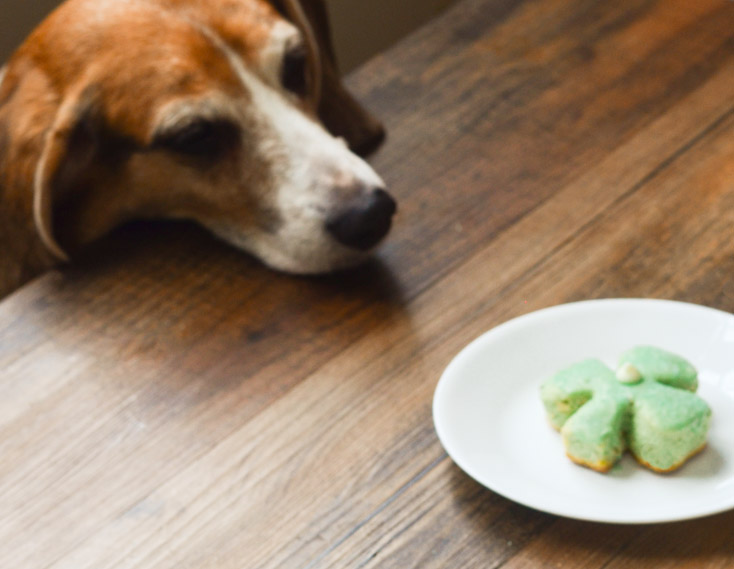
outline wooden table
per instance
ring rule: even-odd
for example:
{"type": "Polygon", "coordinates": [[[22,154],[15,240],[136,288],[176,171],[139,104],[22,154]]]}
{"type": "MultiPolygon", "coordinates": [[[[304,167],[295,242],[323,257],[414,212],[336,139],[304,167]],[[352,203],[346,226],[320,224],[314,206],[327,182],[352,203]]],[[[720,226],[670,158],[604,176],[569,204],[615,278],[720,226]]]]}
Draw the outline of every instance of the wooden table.
{"type": "Polygon", "coordinates": [[[49,273],[0,303],[0,568],[21,569],[527,568],[731,567],[734,559],[734,512],[682,523],[636,527],[588,523],[558,518],[517,505],[476,484],[450,461],[435,436],[431,415],[432,392],[444,367],[467,341],[505,320],[550,305],[599,297],[649,297],[677,299],[734,311],[734,3],[722,0],[517,0],[464,0],[442,17],[350,76],[350,84],[390,127],[390,141],[373,161],[401,202],[395,231],[374,262],[356,272],[325,278],[296,278],[277,274],[188,226],[135,226],[116,233],[72,268],[49,273]]]}

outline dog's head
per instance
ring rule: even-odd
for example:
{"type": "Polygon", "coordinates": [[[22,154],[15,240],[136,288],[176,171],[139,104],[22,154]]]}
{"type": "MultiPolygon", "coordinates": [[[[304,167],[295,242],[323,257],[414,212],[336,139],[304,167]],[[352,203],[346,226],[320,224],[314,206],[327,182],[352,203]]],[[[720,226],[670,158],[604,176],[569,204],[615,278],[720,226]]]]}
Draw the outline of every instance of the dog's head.
{"type": "Polygon", "coordinates": [[[4,169],[15,169],[5,181],[29,179],[35,226],[46,247],[60,258],[129,219],[144,217],[192,218],[231,243],[250,252],[274,268],[297,273],[323,272],[358,263],[388,232],[396,205],[371,167],[348,148],[348,142],[329,133],[318,118],[323,105],[325,71],[315,31],[310,27],[307,11],[295,0],[279,1],[277,8],[262,0],[69,0],[37,29],[15,55],[0,78],[0,127],[6,131],[8,152],[4,169]]]}

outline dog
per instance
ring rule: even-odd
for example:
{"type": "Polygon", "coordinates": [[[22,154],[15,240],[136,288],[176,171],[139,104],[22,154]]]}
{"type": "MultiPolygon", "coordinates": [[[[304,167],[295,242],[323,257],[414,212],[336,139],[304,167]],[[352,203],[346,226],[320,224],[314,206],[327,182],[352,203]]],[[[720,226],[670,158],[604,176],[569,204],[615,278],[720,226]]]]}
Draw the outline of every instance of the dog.
{"type": "Polygon", "coordinates": [[[82,248],[129,220],[155,218],[190,219],[275,269],[300,275],[328,272],[361,263],[388,234],[397,207],[377,173],[358,155],[374,148],[384,135],[381,125],[350,96],[338,78],[323,0],[67,0],[30,35],[0,72],[0,297],[60,262],[68,262],[82,248]]]}

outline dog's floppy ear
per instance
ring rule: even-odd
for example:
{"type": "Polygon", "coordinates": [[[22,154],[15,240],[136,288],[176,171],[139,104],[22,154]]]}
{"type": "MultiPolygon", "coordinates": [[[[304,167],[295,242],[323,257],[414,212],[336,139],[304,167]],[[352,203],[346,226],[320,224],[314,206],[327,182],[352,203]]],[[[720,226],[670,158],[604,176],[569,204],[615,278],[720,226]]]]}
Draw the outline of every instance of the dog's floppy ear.
{"type": "Polygon", "coordinates": [[[319,107],[321,100],[323,85],[323,59],[321,46],[314,27],[300,0],[275,0],[274,4],[277,9],[299,28],[305,42],[309,64],[308,69],[309,74],[308,81],[308,92],[307,97],[315,108],[319,107]]]}
{"type": "Polygon", "coordinates": [[[63,96],[47,73],[34,60],[19,52],[3,70],[0,88],[0,129],[6,139],[5,152],[0,169],[8,203],[15,204],[15,214],[23,225],[35,231],[45,249],[58,260],[67,260],[68,256],[54,236],[52,206],[58,190],[71,184],[91,155],[90,149],[93,144],[86,119],[90,105],[87,91],[63,96]]]}
{"type": "Polygon", "coordinates": [[[58,242],[54,232],[53,205],[58,196],[73,190],[93,162],[98,146],[98,115],[94,88],[87,88],[67,97],[60,106],[53,123],[46,135],[36,169],[33,184],[33,207],[34,223],[38,234],[44,244],[52,254],[60,260],[68,260],[68,255],[58,242]]]}
{"type": "Polygon", "coordinates": [[[327,129],[334,135],[345,138],[351,149],[361,155],[369,154],[381,144],[385,136],[385,130],[379,121],[372,115],[350,94],[342,83],[332,42],[331,29],[326,6],[324,0],[273,0],[273,5],[277,8],[300,28],[307,42],[315,45],[309,48],[311,59],[312,76],[316,75],[318,94],[318,114],[327,129]]]}

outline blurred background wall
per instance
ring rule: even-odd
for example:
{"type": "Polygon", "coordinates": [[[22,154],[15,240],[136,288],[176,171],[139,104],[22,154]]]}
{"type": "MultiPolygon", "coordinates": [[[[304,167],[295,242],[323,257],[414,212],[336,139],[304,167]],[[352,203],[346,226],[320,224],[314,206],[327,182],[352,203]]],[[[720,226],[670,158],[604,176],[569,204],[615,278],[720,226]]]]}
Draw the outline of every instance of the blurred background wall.
{"type": "MultiPolygon", "coordinates": [[[[349,71],[374,54],[388,47],[437,14],[456,0],[327,0],[334,29],[334,41],[343,72],[349,71]]],[[[61,0],[0,0],[0,62],[4,62],[36,24],[58,4],[61,0]]]]}
{"type": "Polygon", "coordinates": [[[16,47],[44,16],[60,3],[59,0],[0,0],[0,62],[4,62],[16,47]]]}
{"type": "Polygon", "coordinates": [[[352,69],[376,53],[388,47],[421,25],[437,15],[456,0],[327,0],[333,26],[334,42],[342,70],[346,72],[352,69]]]}

